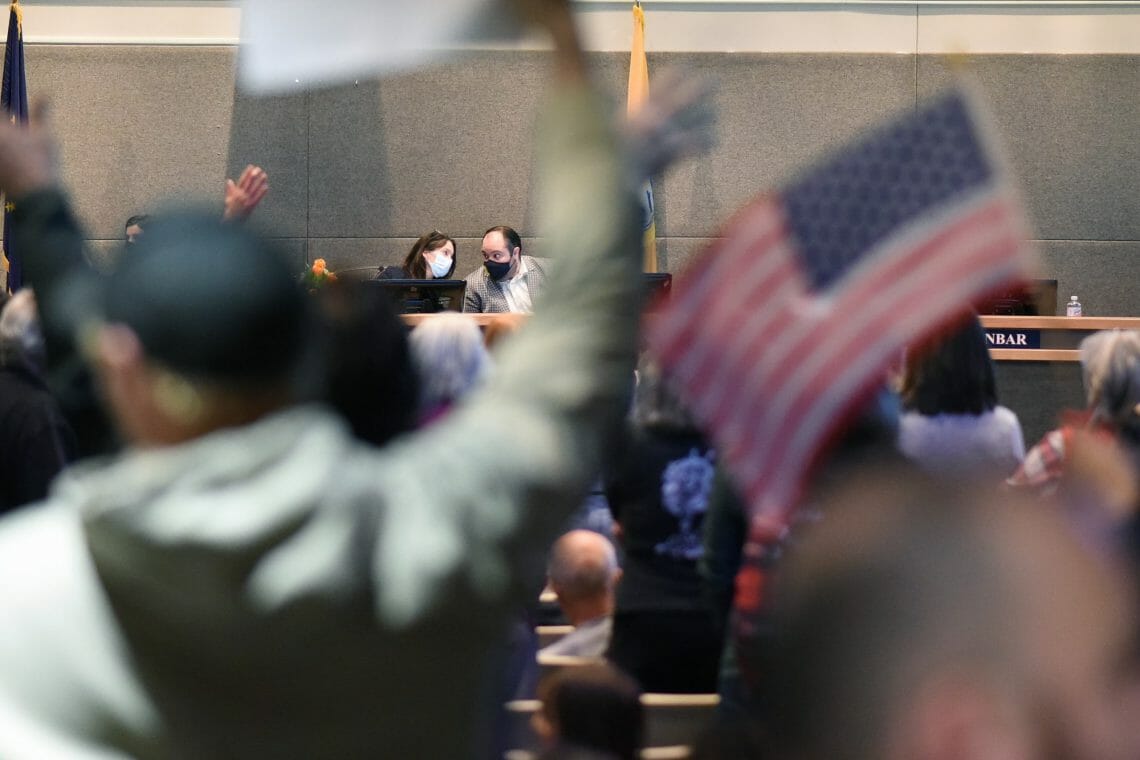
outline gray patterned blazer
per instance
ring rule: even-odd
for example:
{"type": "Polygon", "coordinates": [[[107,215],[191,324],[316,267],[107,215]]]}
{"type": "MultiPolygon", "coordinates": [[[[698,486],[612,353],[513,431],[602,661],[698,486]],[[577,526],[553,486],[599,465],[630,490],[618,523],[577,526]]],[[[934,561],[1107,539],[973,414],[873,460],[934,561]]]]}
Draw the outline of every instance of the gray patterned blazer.
{"type": "MultiPolygon", "coordinates": [[[[502,286],[497,282],[491,279],[484,266],[480,267],[465,278],[466,286],[463,312],[480,313],[505,313],[510,311],[502,286]]],[[[532,301],[536,301],[544,286],[549,260],[522,255],[528,270],[526,281],[532,301]]]]}

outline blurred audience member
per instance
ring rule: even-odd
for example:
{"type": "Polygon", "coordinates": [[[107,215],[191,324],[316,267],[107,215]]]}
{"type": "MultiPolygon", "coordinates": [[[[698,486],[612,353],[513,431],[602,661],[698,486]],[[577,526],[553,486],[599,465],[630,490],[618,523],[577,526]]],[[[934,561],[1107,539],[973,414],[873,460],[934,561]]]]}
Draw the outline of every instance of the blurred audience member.
{"type": "Polygon", "coordinates": [[[413,245],[406,257],[402,266],[393,266],[383,267],[377,272],[376,279],[448,279],[453,275],[457,264],[457,249],[454,239],[435,229],[421,236],[413,245]]]}
{"type": "Polygon", "coordinates": [[[1135,757],[1136,716],[1126,712],[1137,683],[1136,620],[1123,582],[1103,559],[1088,552],[1056,514],[1036,504],[1002,500],[991,493],[956,493],[943,486],[932,488],[895,476],[891,480],[851,481],[825,509],[826,519],[809,530],[786,558],[775,594],[775,635],[764,689],[772,709],[768,726],[778,756],[809,760],[1032,760],[1048,758],[1118,760],[1135,757]]]}
{"type": "Polygon", "coordinates": [[[65,465],[74,458],[75,442],[56,401],[49,392],[43,378],[43,340],[40,332],[35,300],[31,290],[24,289],[10,298],[0,311],[0,513],[43,498],[47,495],[49,484],[65,465]]]}
{"type": "Polygon", "coordinates": [[[412,430],[416,424],[419,393],[405,326],[394,313],[388,300],[382,294],[350,281],[339,281],[317,290],[315,295],[325,330],[321,346],[323,377],[317,381],[323,386],[322,397],[347,420],[357,438],[378,446],[383,445],[399,434],[412,430]]]}
{"type": "Polygon", "coordinates": [[[631,426],[606,479],[606,494],[624,556],[623,582],[618,588],[609,658],[651,692],[715,692],[718,660],[723,642],[722,629],[716,625],[697,571],[697,562],[703,554],[702,527],[713,483],[715,455],[676,396],[670,391],[656,366],[647,360],[640,365],[631,426]]]}
{"type": "Polygon", "coordinates": [[[1049,432],[1027,455],[1023,464],[1009,480],[1011,485],[1033,487],[1046,494],[1055,494],[1069,468],[1080,432],[1091,438],[1114,444],[1135,472],[1140,472],[1140,332],[1128,330],[1100,331],[1084,339],[1079,348],[1088,410],[1081,414],[1069,414],[1062,427],[1049,432]]]}
{"type": "Polygon", "coordinates": [[[558,641],[540,650],[539,655],[599,657],[605,653],[610,640],[615,588],[622,574],[613,545],[603,535],[587,530],[575,530],[561,536],[552,547],[548,569],[549,586],[557,596],[559,605],[565,617],[575,630],[558,641]]]}
{"type": "MultiPolygon", "coordinates": [[[[361,444],[323,407],[298,403],[296,385],[311,327],[306,301],[282,255],[246,229],[197,213],[156,222],[101,286],[83,338],[129,450],[75,474],[44,506],[0,520],[0,606],[12,621],[0,631],[0,754],[6,758],[139,756],[158,757],[466,757],[476,748],[478,698],[490,693],[488,659],[523,591],[523,576],[581,498],[603,459],[603,433],[619,423],[627,403],[639,317],[640,266],[638,198],[603,99],[592,91],[568,0],[525,0],[519,9],[554,40],[554,80],[537,131],[542,227],[559,264],[538,311],[500,356],[502,370],[457,415],[380,449],[361,444]],[[425,705],[441,729],[424,731],[425,705]]],[[[83,266],[82,235],[59,187],[49,142],[34,118],[29,129],[0,122],[0,186],[16,200],[15,232],[46,315],[62,302],[67,268],[83,266]]],[[[688,115],[664,121],[660,136],[701,126],[688,115]]],[[[671,138],[672,151],[686,150],[689,140],[671,138]]]]}
{"type": "Polygon", "coordinates": [[[410,341],[412,356],[420,388],[420,421],[427,424],[441,417],[457,402],[481,384],[490,373],[491,361],[478,326],[470,320],[457,313],[440,313],[420,323],[411,333],[410,341]]]}
{"type": "Polygon", "coordinates": [[[535,730],[549,747],[539,756],[541,760],[570,760],[574,758],[610,758],[614,760],[636,760],[643,740],[644,720],[639,687],[629,676],[607,663],[563,668],[546,678],[540,683],[538,692],[542,705],[534,720],[535,730]]]}
{"type": "Polygon", "coordinates": [[[816,468],[798,506],[792,511],[788,525],[779,525],[768,543],[749,543],[750,531],[746,507],[729,475],[717,476],[705,523],[704,552],[699,567],[718,621],[728,627],[719,678],[720,714],[738,719],[759,709],[755,688],[766,680],[765,665],[757,656],[767,651],[771,632],[769,588],[771,574],[778,570],[785,552],[794,546],[801,533],[823,518],[822,507],[827,495],[844,487],[853,473],[884,470],[914,472],[914,466],[897,450],[898,418],[898,397],[882,387],[840,432],[838,442],[816,468]]]}
{"type": "Polygon", "coordinates": [[[983,329],[977,317],[973,316],[960,328],[908,354],[901,393],[904,410],[899,427],[899,449],[925,471],[933,475],[981,477],[991,475],[999,481],[1013,472],[1024,458],[1024,442],[1018,418],[1011,410],[998,404],[994,372],[983,329]]]}

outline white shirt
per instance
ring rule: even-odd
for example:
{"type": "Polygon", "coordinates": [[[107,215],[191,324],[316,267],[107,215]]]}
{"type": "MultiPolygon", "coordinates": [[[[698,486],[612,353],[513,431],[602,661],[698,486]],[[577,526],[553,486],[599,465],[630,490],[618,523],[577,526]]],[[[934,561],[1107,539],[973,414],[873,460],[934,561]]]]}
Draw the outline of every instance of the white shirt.
{"type": "Polygon", "coordinates": [[[1017,417],[1010,409],[999,406],[981,415],[959,414],[946,414],[927,416],[908,411],[900,418],[899,449],[923,469],[936,475],[979,475],[994,474],[1006,477],[1019,466],[1025,455],[1022,431],[1017,417]]]}
{"type": "Polygon", "coordinates": [[[532,300],[526,278],[528,271],[525,259],[520,255],[519,269],[515,276],[501,284],[510,312],[515,313],[529,313],[533,312],[532,300]]]}

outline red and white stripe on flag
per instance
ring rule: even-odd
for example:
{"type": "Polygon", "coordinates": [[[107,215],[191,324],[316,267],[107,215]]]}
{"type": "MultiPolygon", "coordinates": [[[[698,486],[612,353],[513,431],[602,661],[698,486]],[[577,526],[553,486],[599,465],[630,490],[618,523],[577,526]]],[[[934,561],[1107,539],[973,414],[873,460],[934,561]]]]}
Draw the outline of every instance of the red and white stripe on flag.
{"type": "Polygon", "coordinates": [[[822,449],[881,376],[901,348],[919,340],[962,313],[966,303],[1026,276],[1026,231],[1018,204],[997,185],[991,183],[960,201],[916,220],[874,248],[831,288],[811,293],[797,261],[796,242],[788,235],[784,209],[778,196],[763,196],[739,212],[716,241],[677,279],[669,305],[649,327],[649,344],[699,420],[706,426],[754,515],[781,517],[794,506],[805,478],[822,449]]]}

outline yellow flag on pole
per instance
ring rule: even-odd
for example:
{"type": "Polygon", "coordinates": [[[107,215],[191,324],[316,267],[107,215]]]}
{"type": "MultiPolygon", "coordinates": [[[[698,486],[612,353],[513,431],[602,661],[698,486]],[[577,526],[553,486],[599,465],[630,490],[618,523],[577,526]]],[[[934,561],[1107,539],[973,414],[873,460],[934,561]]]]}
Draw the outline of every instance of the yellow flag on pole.
{"type": "MultiPolygon", "coordinates": [[[[635,0],[633,7],[633,33],[629,71],[627,109],[629,113],[635,112],[648,97],[649,89],[648,69],[645,48],[645,19],[640,0],[635,0]]],[[[643,224],[644,234],[644,270],[648,272],[656,272],[658,267],[656,247],[654,202],[651,184],[647,179],[642,191],[643,224]]]]}

